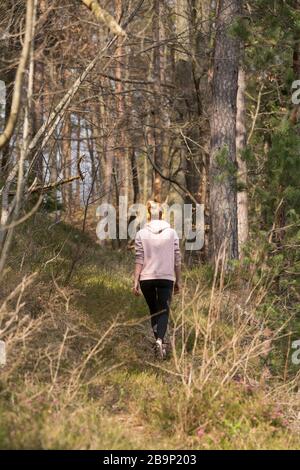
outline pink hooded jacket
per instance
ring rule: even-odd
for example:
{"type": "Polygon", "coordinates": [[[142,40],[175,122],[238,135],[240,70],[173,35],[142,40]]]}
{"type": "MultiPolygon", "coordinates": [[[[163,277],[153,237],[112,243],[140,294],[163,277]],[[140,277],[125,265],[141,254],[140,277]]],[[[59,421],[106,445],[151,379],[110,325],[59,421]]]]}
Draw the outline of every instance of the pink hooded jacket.
{"type": "Polygon", "coordinates": [[[181,263],[181,255],[179,245],[179,239],[175,230],[170,227],[168,222],[161,220],[153,220],[136,233],[135,241],[136,263],[143,266],[139,280],[162,279],[175,280],[175,266],[179,266],[181,263]]]}

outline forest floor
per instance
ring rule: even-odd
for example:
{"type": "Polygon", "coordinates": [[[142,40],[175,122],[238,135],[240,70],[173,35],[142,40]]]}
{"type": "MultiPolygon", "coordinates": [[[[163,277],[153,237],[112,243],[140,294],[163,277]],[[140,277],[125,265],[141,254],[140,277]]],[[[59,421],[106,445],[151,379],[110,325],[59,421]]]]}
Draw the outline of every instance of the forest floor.
{"type": "MultiPolygon", "coordinates": [[[[133,253],[126,249],[110,249],[99,246],[91,237],[64,223],[45,225],[45,217],[38,215],[33,220],[17,232],[0,294],[5,297],[25,276],[37,270],[38,275],[29,287],[9,302],[13,308],[24,301],[18,317],[27,314],[34,321],[44,314],[44,320],[25,334],[20,327],[11,334],[21,337],[8,347],[8,363],[0,372],[0,448],[91,449],[300,449],[300,437],[297,425],[299,417],[289,403],[294,402],[296,394],[276,393],[283,386],[277,377],[262,378],[261,372],[252,384],[241,381],[237,375],[224,381],[225,365],[200,379],[206,383],[199,385],[197,358],[201,357],[203,345],[196,342],[200,354],[195,354],[193,341],[188,347],[182,348],[182,329],[177,334],[179,344],[167,360],[161,363],[155,361],[151,347],[152,339],[145,302],[131,293],[133,261],[133,253]],[[193,363],[195,379],[188,379],[193,363]]],[[[212,278],[209,268],[205,266],[184,271],[186,292],[196,285],[201,286],[202,297],[209,298],[212,278]]],[[[173,298],[172,318],[187,306],[188,298],[181,295],[173,298]]],[[[207,312],[205,308],[196,314],[205,323],[207,312]]],[[[256,362],[253,368],[259,368],[261,363],[256,362]]],[[[171,333],[176,322],[172,320],[171,333]]]]}

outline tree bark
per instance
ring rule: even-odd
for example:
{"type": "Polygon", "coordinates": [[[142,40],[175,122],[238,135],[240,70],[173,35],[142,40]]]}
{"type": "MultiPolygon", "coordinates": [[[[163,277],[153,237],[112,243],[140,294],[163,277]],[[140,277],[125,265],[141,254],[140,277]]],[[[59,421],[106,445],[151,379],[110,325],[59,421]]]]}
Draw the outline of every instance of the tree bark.
{"type": "MultiPolygon", "coordinates": [[[[61,144],[62,153],[61,157],[63,174],[63,179],[67,180],[72,177],[71,166],[72,153],[71,146],[72,127],[71,114],[67,112],[62,130],[61,136],[62,140],[62,146],[61,144]]],[[[62,187],[62,192],[63,204],[67,214],[70,216],[72,211],[72,187],[70,184],[62,187]]]]}
{"type": "MultiPolygon", "coordinates": [[[[209,145],[208,144],[210,132],[209,125],[209,111],[211,104],[211,96],[209,84],[209,75],[210,59],[208,54],[204,52],[209,50],[211,33],[210,28],[211,0],[176,0],[176,31],[179,51],[175,54],[176,62],[175,67],[177,92],[176,97],[176,108],[182,129],[182,145],[181,152],[184,164],[186,187],[189,193],[193,195],[198,204],[204,204],[205,210],[206,227],[208,225],[208,202],[209,145]],[[190,54],[197,59],[191,60],[190,54]]],[[[208,259],[208,233],[206,229],[204,246],[200,255],[201,259],[208,259]]],[[[189,262],[196,257],[200,253],[188,253],[189,262]]],[[[186,195],[185,202],[189,204],[193,202],[190,197],[186,195]]]]}
{"type": "MultiPolygon", "coordinates": [[[[12,101],[14,85],[14,78],[15,70],[11,68],[5,77],[5,116],[4,118],[5,126],[8,122],[9,118],[12,107],[12,101]]],[[[8,140],[5,144],[2,149],[1,170],[1,174],[4,179],[7,175],[9,170],[8,168],[10,153],[10,141],[8,140]]]]}
{"type": "Polygon", "coordinates": [[[233,22],[240,14],[241,0],[221,0],[219,4],[219,10],[217,14],[214,63],[212,87],[211,142],[210,175],[210,203],[211,225],[211,257],[214,261],[226,242],[226,259],[238,259],[237,193],[236,176],[237,169],[236,158],[236,111],[239,59],[239,40],[232,35],[229,29],[233,22]]]}
{"type": "MultiPolygon", "coordinates": [[[[153,123],[154,149],[154,161],[157,167],[163,168],[162,136],[161,133],[160,104],[161,82],[161,65],[160,42],[160,0],[153,0],[153,22],[152,22],[154,46],[153,57],[153,68],[154,90],[155,95],[154,96],[153,123]]],[[[162,181],[161,177],[157,171],[154,171],[153,190],[153,199],[158,202],[161,202],[162,196],[162,181]]]]}
{"type": "Polygon", "coordinates": [[[242,250],[243,246],[247,240],[249,231],[248,224],[248,204],[247,181],[247,165],[243,157],[242,152],[244,151],[246,144],[246,121],[245,86],[246,86],[245,79],[245,71],[241,66],[239,70],[238,81],[237,106],[236,131],[236,152],[238,168],[238,186],[237,201],[238,223],[238,235],[239,257],[242,258],[242,250]]]}

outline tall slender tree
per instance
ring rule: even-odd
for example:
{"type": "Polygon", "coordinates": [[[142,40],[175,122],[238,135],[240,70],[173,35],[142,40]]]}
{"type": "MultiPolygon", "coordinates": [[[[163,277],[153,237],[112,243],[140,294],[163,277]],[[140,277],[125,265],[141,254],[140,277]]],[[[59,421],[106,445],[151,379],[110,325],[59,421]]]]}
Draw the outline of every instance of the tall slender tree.
{"type": "Polygon", "coordinates": [[[238,226],[238,236],[239,256],[242,257],[242,248],[248,238],[248,203],[247,180],[247,165],[243,155],[246,145],[246,114],[245,91],[246,84],[244,68],[241,66],[239,70],[238,82],[237,105],[236,139],[236,149],[238,169],[238,181],[237,204],[238,226]]]}
{"type": "Polygon", "coordinates": [[[239,53],[239,39],[233,35],[231,27],[240,14],[241,0],[220,0],[218,9],[216,23],[215,51],[212,88],[211,137],[210,177],[211,238],[211,254],[214,260],[225,242],[229,243],[226,252],[227,259],[238,258],[237,196],[236,173],[236,105],[238,85],[239,53]]]}

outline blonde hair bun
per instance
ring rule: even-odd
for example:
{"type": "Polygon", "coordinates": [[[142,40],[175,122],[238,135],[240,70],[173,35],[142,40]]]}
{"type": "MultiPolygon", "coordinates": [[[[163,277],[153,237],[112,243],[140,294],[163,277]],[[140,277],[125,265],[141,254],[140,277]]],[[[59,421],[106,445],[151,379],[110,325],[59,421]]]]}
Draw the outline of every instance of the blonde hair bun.
{"type": "Polygon", "coordinates": [[[149,220],[158,220],[162,218],[163,212],[163,208],[161,204],[152,200],[148,200],[146,205],[147,207],[147,215],[149,220]]]}

